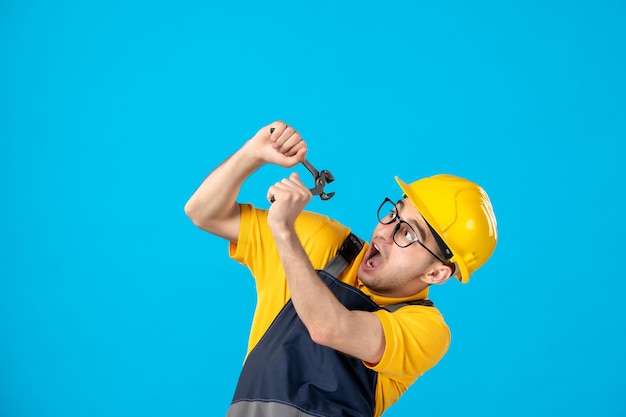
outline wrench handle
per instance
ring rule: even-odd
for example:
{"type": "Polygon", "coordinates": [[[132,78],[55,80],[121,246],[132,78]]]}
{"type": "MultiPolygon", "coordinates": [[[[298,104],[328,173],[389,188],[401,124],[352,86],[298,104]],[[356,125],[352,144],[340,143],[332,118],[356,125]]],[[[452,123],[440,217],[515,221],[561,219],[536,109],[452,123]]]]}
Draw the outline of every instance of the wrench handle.
{"type": "Polygon", "coordinates": [[[313,166],[309,161],[305,159],[302,163],[313,176],[313,177],[317,179],[320,175],[319,171],[315,168],[313,166]]]}

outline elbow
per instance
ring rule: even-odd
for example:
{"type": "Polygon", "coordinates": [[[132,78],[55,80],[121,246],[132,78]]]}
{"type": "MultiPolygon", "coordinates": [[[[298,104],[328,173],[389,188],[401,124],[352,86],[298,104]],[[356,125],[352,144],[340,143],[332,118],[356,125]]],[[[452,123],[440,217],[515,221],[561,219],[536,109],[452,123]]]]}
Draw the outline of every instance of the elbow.
{"type": "Polygon", "coordinates": [[[195,224],[197,225],[197,222],[196,211],[193,203],[192,203],[190,199],[185,205],[184,208],[185,215],[195,224]]]}
{"type": "Polygon", "coordinates": [[[308,331],[311,338],[316,344],[332,348],[337,348],[342,342],[344,335],[347,334],[346,321],[347,318],[345,312],[350,313],[340,304],[334,311],[332,307],[328,307],[325,311],[321,313],[317,311],[313,314],[309,315],[307,320],[302,319],[308,331]]]}
{"type": "Polygon", "coordinates": [[[185,215],[190,219],[195,226],[206,231],[207,227],[206,223],[202,217],[198,207],[193,201],[190,200],[185,204],[184,209],[185,215]]]}
{"type": "Polygon", "coordinates": [[[325,332],[313,331],[309,330],[309,332],[310,336],[314,343],[324,346],[328,346],[328,337],[323,333],[325,332]]]}
{"type": "Polygon", "coordinates": [[[315,325],[312,325],[307,328],[310,336],[314,343],[327,347],[331,347],[333,343],[332,342],[333,338],[332,333],[328,327],[315,325]]]}
{"type": "Polygon", "coordinates": [[[225,210],[220,214],[208,209],[203,205],[190,200],[184,207],[184,212],[194,225],[200,229],[207,232],[224,238],[234,242],[237,240],[239,223],[237,223],[239,212],[237,210],[239,206],[235,204],[231,210],[225,210]]]}

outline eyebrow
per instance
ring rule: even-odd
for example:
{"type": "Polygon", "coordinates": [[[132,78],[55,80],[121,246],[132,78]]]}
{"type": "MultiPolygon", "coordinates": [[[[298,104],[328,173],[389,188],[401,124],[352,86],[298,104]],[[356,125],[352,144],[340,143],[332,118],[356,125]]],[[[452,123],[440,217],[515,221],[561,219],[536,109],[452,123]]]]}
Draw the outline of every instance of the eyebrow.
{"type": "MultiPolygon", "coordinates": [[[[413,219],[409,219],[410,223],[411,223],[417,228],[421,235],[424,242],[425,242],[427,236],[424,229],[421,227],[417,221],[413,219]]],[[[396,206],[398,206],[401,208],[405,207],[404,206],[404,200],[402,199],[397,201],[396,206]]]]}

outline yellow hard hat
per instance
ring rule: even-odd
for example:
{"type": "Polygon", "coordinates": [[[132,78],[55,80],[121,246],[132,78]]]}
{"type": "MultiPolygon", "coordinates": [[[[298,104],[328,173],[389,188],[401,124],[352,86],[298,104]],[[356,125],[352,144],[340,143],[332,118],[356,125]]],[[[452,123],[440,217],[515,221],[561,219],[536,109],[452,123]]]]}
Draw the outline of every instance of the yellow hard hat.
{"type": "Polygon", "coordinates": [[[466,179],[448,174],[440,174],[407,184],[397,177],[395,178],[406,196],[422,215],[430,227],[445,257],[457,266],[455,273],[462,283],[467,283],[472,273],[487,261],[495,249],[497,238],[497,225],[495,215],[489,198],[485,191],[478,185],[466,179]]]}

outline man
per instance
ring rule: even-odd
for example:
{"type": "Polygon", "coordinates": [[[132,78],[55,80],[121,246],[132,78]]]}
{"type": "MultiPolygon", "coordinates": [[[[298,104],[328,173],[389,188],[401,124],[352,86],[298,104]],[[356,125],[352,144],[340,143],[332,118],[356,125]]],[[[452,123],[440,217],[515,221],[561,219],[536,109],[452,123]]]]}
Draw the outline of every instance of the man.
{"type": "Polygon", "coordinates": [[[489,199],[482,189],[472,182],[450,175],[440,175],[407,184],[396,178],[405,196],[397,202],[386,198],[378,212],[379,223],[374,228],[369,245],[350,234],[350,229],[324,216],[302,210],[313,196],[296,173],[269,187],[266,197],[270,203],[268,211],[237,203],[238,192],[248,176],[267,162],[289,168],[305,160],[307,148],[299,133],[281,121],[264,127],[207,177],[186,204],[185,211],[196,226],[230,241],[230,256],[249,267],[256,281],[258,300],[250,334],[248,353],[228,416],[380,416],[415,380],[439,361],[447,350],[450,340],[449,330],[441,315],[427,298],[429,285],[445,283],[453,275],[466,284],[472,273],[490,257],[497,240],[496,222],[489,199]]]}

